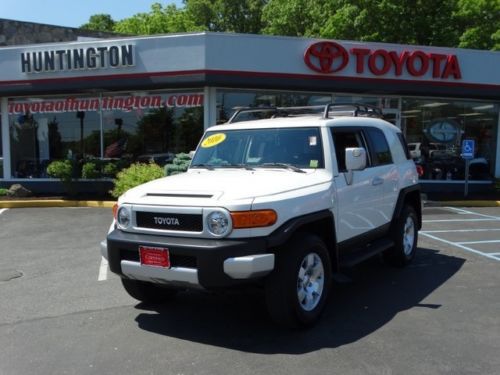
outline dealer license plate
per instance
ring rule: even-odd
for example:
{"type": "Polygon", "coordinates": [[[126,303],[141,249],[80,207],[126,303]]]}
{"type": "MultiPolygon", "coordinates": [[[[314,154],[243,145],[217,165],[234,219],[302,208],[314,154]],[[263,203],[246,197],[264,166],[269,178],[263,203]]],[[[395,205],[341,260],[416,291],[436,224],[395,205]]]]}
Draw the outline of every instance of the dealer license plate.
{"type": "Polygon", "coordinates": [[[169,251],[167,248],[157,247],[143,246],[139,246],[140,260],[142,265],[152,266],[166,268],[170,268],[170,260],[169,251]]]}

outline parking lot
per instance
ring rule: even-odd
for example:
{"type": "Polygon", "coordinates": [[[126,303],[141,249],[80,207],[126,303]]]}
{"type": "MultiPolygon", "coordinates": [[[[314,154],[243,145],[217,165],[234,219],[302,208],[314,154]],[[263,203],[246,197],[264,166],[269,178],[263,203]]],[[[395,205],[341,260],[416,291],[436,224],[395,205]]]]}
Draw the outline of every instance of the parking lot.
{"type": "Polygon", "coordinates": [[[253,290],[243,294],[183,293],[165,305],[153,306],[138,303],[123,292],[119,279],[103,269],[98,243],[105,237],[111,216],[110,209],[82,208],[0,209],[0,374],[237,374],[499,374],[500,360],[500,208],[459,208],[429,207],[424,209],[424,226],[419,238],[419,251],[413,264],[405,269],[393,269],[375,258],[351,271],[352,283],[335,287],[322,321],[312,329],[292,332],[276,328],[268,318],[261,293],[253,290]]]}
{"type": "Polygon", "coordinates": [[[500,223],[499,208],[494,208],[470,209],[450,207],[438,208],[430,208],[426,209],[426,218],[423,220],[425,225],[421,234],[430,239],[459,248],[464,251],[470,252],[491,259],[500,261],[500,223]]]}

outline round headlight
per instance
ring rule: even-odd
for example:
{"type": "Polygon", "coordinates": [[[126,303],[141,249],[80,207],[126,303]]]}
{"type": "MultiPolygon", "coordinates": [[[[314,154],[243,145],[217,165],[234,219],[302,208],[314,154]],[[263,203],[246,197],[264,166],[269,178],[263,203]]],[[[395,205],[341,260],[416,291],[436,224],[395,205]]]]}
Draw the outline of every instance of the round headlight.
{"type": "Polygon", "coordinates": [[[206,220],[207,222],[207,226],[208,230],[211,234],[215,236],[220,237],[227,235],[231,230],[231,220],[229,215],[222,211],[214,211],[208,215],[206,220]]]}
{"type": "Polygon", "coordinates": [[[117,216],[117,222],[119,226],[123,228],[127,228],[130,225],[131,221],[131,215],[129,210],[125,207],[121,207],[118,211],[117,216]]]}

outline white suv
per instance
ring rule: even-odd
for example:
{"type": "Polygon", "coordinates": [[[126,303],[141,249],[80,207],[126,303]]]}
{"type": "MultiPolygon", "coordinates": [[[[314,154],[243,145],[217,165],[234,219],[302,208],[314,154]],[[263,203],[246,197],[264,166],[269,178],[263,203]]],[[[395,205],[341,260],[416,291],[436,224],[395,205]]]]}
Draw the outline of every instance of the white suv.
{"type": "Polygon", "coordinates": [[[229,123],[207,129],[197,149],[187,173],[159,179],[132,189],[119,198],[115,217],[106,240],[101,245],[102,253],[109,261],[111,271],[120,275],[126,291],[140,301],[159,302],[172,297],[178,290],[195,287],[211,290],[252,284],[263,287],[270,315],[280,324],[293,327],[310,325],[316,321],[324,308],[332,281],[343,267],[350,267],[380,252],[389,263],[401,266],[410,262],[415,255],[418,232],[421,226],[421,204],[417,173],[400,130],[391,124],[376,117],[381,111],[364,105],[328,105],[322,114],[302,115],[291,109],[258,109],[273,114],[273,118],[240,122],[234,117],[229,123]]]}

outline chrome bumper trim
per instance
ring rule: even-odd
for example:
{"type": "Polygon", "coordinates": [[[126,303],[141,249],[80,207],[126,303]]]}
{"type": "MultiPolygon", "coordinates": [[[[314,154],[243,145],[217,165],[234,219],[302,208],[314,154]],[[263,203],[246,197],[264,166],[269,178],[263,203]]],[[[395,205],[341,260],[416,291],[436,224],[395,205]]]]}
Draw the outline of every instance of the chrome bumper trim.
{"type": "Polygon", "coordinates": [[[196,269],[191,268],[173,267],[169,269],[158,267],[148,266],[142,265],[137,262],[122,260],[121,263],[121,267],[123,275],[129,278],[144,281],[156,283],[169,283],[173,282],[178,283],[185,283],[195,285],[199,285],[198,272],[196,269]]]}
{"type": "Polygon", "coordinates": [[[274,268],[275,258],[274,254],[261,254],[257,255],[252,255],[225,259],[223,266],[224,272],[233,279],[244,279],[263,276],[271,272],[274,268]]]}

